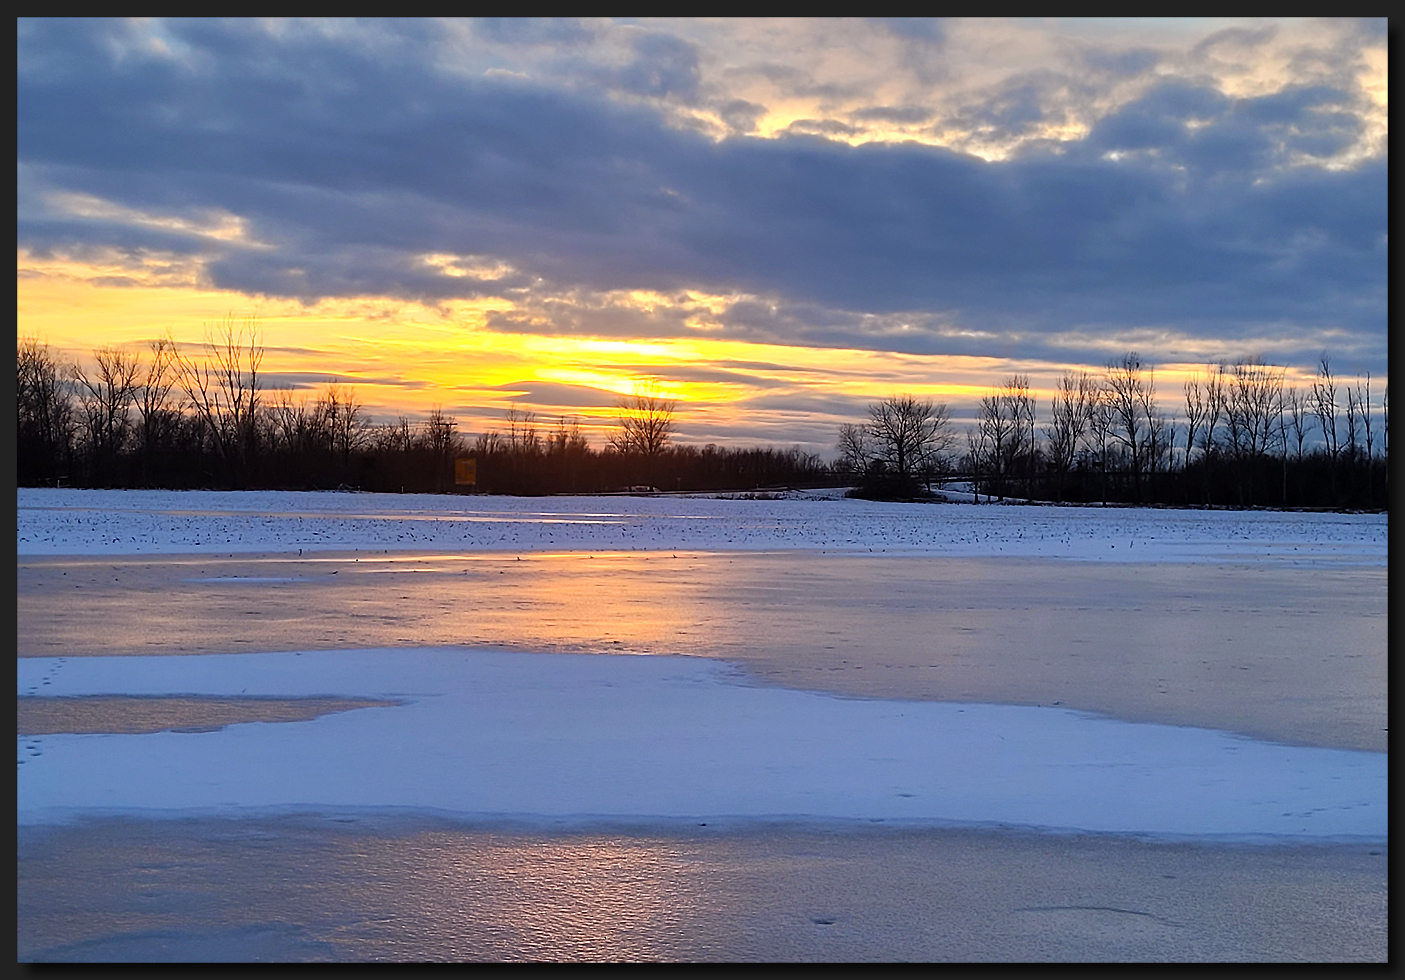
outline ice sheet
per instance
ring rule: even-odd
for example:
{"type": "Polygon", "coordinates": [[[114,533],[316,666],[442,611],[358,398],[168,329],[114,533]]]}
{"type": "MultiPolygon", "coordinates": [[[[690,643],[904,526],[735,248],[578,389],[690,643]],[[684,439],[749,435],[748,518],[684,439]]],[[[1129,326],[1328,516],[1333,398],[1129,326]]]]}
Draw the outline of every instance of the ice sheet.
{"type": "MultiPolygon", "coordinates": [[[[444,648],[403,648],[225,656],[25,658],[18,665],[21,693],[383,697],[409,703],[280,725],[238,724],[217,732],[25,737],[18,742],[17,813],[22,824],[102,811],[174,814],[382,807],[428,809],[480,818],[661,819],[722,818],[916,821],[1196,837],[1386,838],[1386,754],[1271,744],[1211,730],[1117,721],[1058,708],[878,700],[750,685],[726,663],[685,657],[600,657],[444,648]]],[[[872,503],[820,493],[773,500],[643,497],[502,498],[419,495],[20,490],[17,497],[17,555],[249,554],[259,552],[776,551],[1042,557],[1089,561],[1387,565],[1386,515],[872,503]]]]}
{"type": "Polygon", "coordinates": [[[248,553],[270,551],[427,550],[469,551],[758,550],[805,549],[833,551],[1043,557],[1098,561],[1244,561],[1345,562],[1384,566],[1387,559],[1387,515],[998,505],[884,503],[844,499],[835,492],[796,493],[779,500],[712,499],[693,496],[530,498],[408,494],[175,491],[97,491],[20,488],[17,501],[17,555],[248,553]]]}
{"type": "Polygon", "coordinates": [[[20,690],[48,679],[44,694],[328,695],[403,699],[407,705],[338,714],[290,724],[239,724],[217,732],[134,735],[55,735],[20,739],[16,805],[20,824],[45,823],[86,812],[247,813],[374,807],[418,808],[478,818],[883,820],[941,824],[1000,825],[1173,837],[1386,839],[1386,754],[1284,746],[1201,729],[1119,722],[1062,709],[859,699],[749,685],[724,663],[687,657],[609,657],[437,648],[175,657],[32,658],[19,661],[20,690]]]}

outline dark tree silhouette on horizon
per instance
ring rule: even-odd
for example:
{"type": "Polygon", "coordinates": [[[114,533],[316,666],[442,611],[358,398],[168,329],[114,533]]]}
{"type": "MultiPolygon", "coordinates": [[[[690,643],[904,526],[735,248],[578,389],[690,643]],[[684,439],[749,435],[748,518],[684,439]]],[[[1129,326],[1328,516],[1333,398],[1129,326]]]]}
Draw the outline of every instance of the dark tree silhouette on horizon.
{"type": "Polygon", "coordinates": [[[617,402],[616,430],[609,436],[609,445],[617,452],[627,455],[633,454],[649,458],[657,457],[667,445],[675,427],[674,416],[678,402],[659,395],[655,386],[645,385],[631,395],[620,398],[617,402]]]}

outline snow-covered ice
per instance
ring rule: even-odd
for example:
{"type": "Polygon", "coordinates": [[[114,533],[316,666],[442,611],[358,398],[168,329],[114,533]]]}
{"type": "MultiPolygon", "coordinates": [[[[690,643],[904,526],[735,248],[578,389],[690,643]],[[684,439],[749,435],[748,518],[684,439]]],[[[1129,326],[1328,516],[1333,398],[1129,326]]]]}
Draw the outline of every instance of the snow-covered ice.
{"type": "Polygon", "coordinates": [[[1235,561],[1268,559],[1386,565],[1387,515],[964,504],[896,504],[837,498],[832,494],[798,494],[784,500],[735,500],[680,496],[547,497],[543,498],[343,493],[53,490],[22,488],[17,495],[17,552],[20,556],[249,553],[266,551],[433,550],[461,551],[618,550],[819,550],[981,556],[1039,557],[1104,561],[1235,561]]]}
{"type": "Polygon", "coordinates": [[[296,724],[239,724],[218,732],[139,735],[51,735],[20,740],[39,752],[28,756],[18,775],[19,823],[42,822],[91,811],[155,814],[320,810],[372,807],[419,808],[477,818],[613,820],[725,818],[913,821],[942,824],[989,824],[1161,836],[1385,839],[1385,755],[1276,745],[1206,730],[1112,721],[1061,709],[857,699],[747,685],[716,661],[693,658],[535,654],[451,649],[373,650],[183,657],[34,658],[19,661],[21,686],[48,675],[51,694],[350,696],[400,699],[398,707],[346,712],[296,724]]]}
{"type": "MultiPolygon", "coordinates": [[[[284,724],[240,723],[215,732],[20,737],[16,811],[22,825],[105,811],[164,815],[385,807],[421,808],[479,819],[679,820],[696,818],[874,820],[1226,838],[1386,839],[1386,754],[1273,744],[1203,729],[1122,722],[1057,708],[894,701],[761,687],[727,664],[689,657],[600,656],[431,648],[196,656],[24,658],[17,665],[21,693],[44,684],[46,695],[356,696],[400,699],[404,704],[284,724]]],[[[1386,515],[895,504],[836,499],[736,500],[672,497],[523,498],[21,489],[18,495],[18,556],[389,550],[448,553],[483,551],[772,550],[1060,558],[1080,561],[1337,563],[1384,567],[1388,527],[1386,515]]]]}

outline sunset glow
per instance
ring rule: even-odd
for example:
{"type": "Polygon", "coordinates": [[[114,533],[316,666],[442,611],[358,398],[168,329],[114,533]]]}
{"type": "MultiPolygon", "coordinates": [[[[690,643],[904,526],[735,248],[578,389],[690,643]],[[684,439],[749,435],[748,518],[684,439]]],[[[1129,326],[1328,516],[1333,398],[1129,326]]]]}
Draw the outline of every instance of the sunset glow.
{"type": "Polygon", "coordinates": [[[1131,349],[1151,365],[1171,416],[1183,381],[1210,362],[1256,356],[1283,367],[1290,384],[1306,382],[1324,351],[1344,374],[1386,379],[1388,53],[1382,21],[1099,20],[422,22],[413,39],[391,22],[21,21],[19,27],[17,331],[84,363],[99,346],[139,349],[164,336],[194,351],[226,317],[258,323],[265,385],[314,395],[330,382],[350,387],[375,421],[418,420],[439,407],[468,435],[501,426],[509,408],[578,421],[598,445],[620,399],[646,382],[679,405],[677,439],[688,444],[797,445],[828,456],[839,424],[862,417],[867,403],[900,391],[948,402],[958,422],[1009,375],[1024,374],[1045,407],[1064,371],[1098,370],[1131,349]]]}

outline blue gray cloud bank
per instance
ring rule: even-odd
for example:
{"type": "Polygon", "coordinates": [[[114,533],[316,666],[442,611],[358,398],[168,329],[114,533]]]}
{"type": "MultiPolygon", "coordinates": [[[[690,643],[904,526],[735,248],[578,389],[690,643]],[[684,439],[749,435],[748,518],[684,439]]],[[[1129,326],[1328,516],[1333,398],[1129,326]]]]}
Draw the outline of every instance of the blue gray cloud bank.
{"type": "Polygon", "coordinates": [[[1160,361],[1262,353],[1282,363],[1310,364],[1323,348],[1384,374],[1387,339],[1386,45],[1384,22],[1060,22],[124,21],[20,20],[17,32],[17,243],[22,254],[185,270],[171,280],[301,301],[381,295],[436,305],[489,296],[512,304],[486,321],[493,330],[623,337],[690,335],[803,345],[1097,363],[1129,345],[1160,361]]]}

